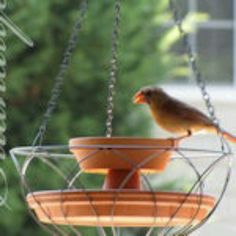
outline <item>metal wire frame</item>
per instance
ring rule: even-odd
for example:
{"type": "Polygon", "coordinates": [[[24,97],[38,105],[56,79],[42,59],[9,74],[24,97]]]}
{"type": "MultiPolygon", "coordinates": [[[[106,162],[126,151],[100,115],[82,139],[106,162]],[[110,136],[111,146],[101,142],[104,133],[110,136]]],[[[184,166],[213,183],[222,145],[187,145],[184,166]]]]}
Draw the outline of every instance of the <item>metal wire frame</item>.
{"type": "MultiPolygon", "coordinates": [[[[196,188],[197,185],[202,184],[202,180],[203,181],[207,178],[217,165],[221,163],[224,159],[228,159],[228,165],[226,173],[225,181],[224,181],[222,190],[213,209],[203,221],[196,225],[191,227],[185,227],[178,231],[179,232],[175,235],[190,235],[188,234],[196,230],[206,223],[215,211],[220,203],[223,197],[229,183],[231,173],[232,169],[232,158],[231,160],[232,155],[224,154],[223,154],[210,164],[200,176],[200,179],[193,184],[192,189],[196,188]]],[[[163,234],[166,236],[169,231],[169,229],[166,234],[163,234]]],[[[188,194],[192,191],[190,190],[188,194]]]]}
{"type": "MultiPolygon", "coordinates": [[[[38,159],[44,163],[61,176],[68,185],[71,189],[71,187],[76,188],[72,182],[74,178],[70,181],[67,177],[55,164],[55,163],[49,161],[49,159],[45,158],[39,158],[36,156],[34,156],[35,149],[33,147],[32,151],[34,152],[29,153],[28,157],[27,157],[22,166],[23,167],[19,169],[20,166],[16,159],[14,153],[13,156],[13,160],[17,167],[19,173],[21,177],[21,181],[22,185],[21,185],[23,192],[25,192],[25,188],[28,192],[32,193],[33,199],[34,197],[35,202],[41,206],[40,202],[37,200],[26,178],[25,179],[26,172],[29,166],[34,159],[38,159]]],[[[45,215],[51,222],[55,231],[56,233],[61,233],[58,235],[68,235],[62,231],[56,224],[51,217],[45,210],[42,206],[41,208],[45,215]]],[[[87,194],[86,189],[80,181],[80,190],[81,190],[86,194],[91,204],[91,208],[94,212],[95,215],[97,215],[96,209],[94,207],[91,199],[89,199],[89,195],[87,194]]],[[[97,229],[99,233],[99,235],[106,235],[104,229],[101,227],[99,227],[100,222],[99,221],[99,217],[97,222],[98,226],[97,229]]],[[[80,232],[74,228],[75,227],[69,225],[69,226],[72,230],[72,232],[77,233],[74,235],[80,235],[80,232]]],[[[47,228],[47,231],[49,231],[48,227],[47,227],[41,223],[38,219],[34,217],[38,223],[39,224],[44,226],[43,229],[47,228]]],[[[97,152],[92,150],[90,154],[88,154],[86,158],[89,158],[90,156],[95,154],[97,152]]],[[[29,210],[31,213],[31,215],[34,215],[33,211],[30,208],[29,210]]],[[[63,193],[63,190],[60,191],[63,193]]],[[[26,196],[26,194],[23,195],[26,196]]],[[[52,233],[52,231],[49,232],[52,233]]]]}
{"type": "MultiPolygon", "coordinates": [[[[188,57],[189,66],[193,74],[194,80],[195,78],[196,83],[200,90],[208,112],[212,121],[216,126],[219,130],[218,134],[220,142],[221,148],[222,156],[220,157],[208,167],[202,176],[209,175],[208,171],[221,161],[224,157],[228,158],[228,155],[225,155],[226,152],[230,153],[231,149],[229,145],[222,135],[222,129],[219,121],[215,113],[215,109],[211,101],[211,98],[206,88],[206,83],[199,68],[198,62],[191,44],[190,45],[189,36],[185,31],[183,27],[183,18],[180,13],[177,6],[176,0],[169,0],[169,7],[173,15],[174,23],[178,30],[183,42],[185,49],[186,53],[188,57]]],[[[198,226],[192,227],[193,229],[185,230],[180,234],[187,235],[195,230],[204,224],[214,212],[221,201],[228,185],[231,173],[232,160],[229,157],[228,161],[229,165],[228,164],[228,169],[226,177],[220,197],[214,208],[207,218],[201,222],[198,226]]]]}
{"type": "MultiPolygon", "coordinates": [[[[78,163],[76,162],[75,168],[76,174],[72,174],[72,169],[68,175],[67,175],[60,170],[55,161],[65,160],[69,160],[73,161],[74,157],[68,153],[69,147],[65,145],[56,145],[52,146],[26,147],[15,148],[10,151],[11,156],[21,177],[22,187],[24,194],[29,193],[34,193],[27,179],[27,171],[33,164],[33,160],[38,160],[50,167],[50,168],[62,178],[65,184],[63,187],[62,193],[70,189],[77,189],[76,183],[79,183],[80,191],[87,193],[86,188],[80,180],[82,173],[78,165],[92,157],[98,152],[104,149],[116,155],[123,160],[131,165],[132,169],[125,179],[121,183],[113,200],[113,207],[111,211],[111,220],[113,220],[117,200],[125,185],[136,171],[138,169],[153,159],[158,158],[160,154],[160,149],[162,152],[173,151],[175,155],[172,159],[172,161],[184,161],[195,174],[196,180],[191,189],[186,193],[186,197],[172,216],[170,220],[162,230],[157,234],[162,236],[173,235],[187,235],[198,228],[209,219],[220,202],[223,196],[228,183],[231,170],[231,164],[230,153],[225,153],[222,155],[222,151],[181,148],[163,148],[156,146],[116,145],[83,145],[73,146],[73,148],[84,149],[91,149],[91,152],[78,163]],[[213,171],[215,166],[221,163],[224,160],[228,160],[228,167],[222,190],[220,193],[214,208],[204,221],[196,225],[192,225],[195,215],[196,217],[202,203],[202,197],[204,194],[204,190],[203,186],[206,179],[213,171]],[[184,204],[191,193],[199,193],[199,206],[192,218],[187,224],[177,231],[173,232],[173,228],[168,227],[170,223],[184,204]],[[148,156],[139,166],[131,162],[129,156],[123,152],[127,149],[135,149],[140,150],[157,149],[159,153],[148,156]],[[200,159],[195,156],[199,154],[202,160],[208,160],[212,162],[201,174],[195,166],[194,161],[200,159]],[[20,164],[22,157],[25,159],[22,165],[20,164]],[[190,153],[194,153],[191,157],[190,153]],[[204,158],[203,152],[206,154],[204,158]]],[[[51,234],[55,233],[58,235],[69,235],[55,223],[43,208],[45,215],[52,223],[52,229],[47,225],[43,224],[36,219],[41,226],[51,234]]],[[[153,196],[153,203],[156,210],[156,215],[158,215],[158,205],[157,207],[158,198],[155,194],[155,190],[145,174],[142,174],[142,179],[153,196]]],[[[88,194],[87,196],[92,208],[94,212],[94,216],[97,216],[98,231],[98,235],[107,235],[103,227],[99,226],[99,218],[95,208],[88,194]]],[[[74,235],[82,235],[77,228],[69,224],[69,228],[74,235]]],[[[116,236],[120,235],[121,231],[116,229],[115,227],[111,227],[112,235],[116,236]]],[[[145,234],[147,236],[153,235],[155,228],[154,226],[149,228],[145,234]]],[[[66,219],[66,214],[63,210],[63,199],[62,197],[61,204],[62,215],[65,215],[65,221],[66,219]]],[[[154,219],[153,225],[155,225],[155,217],[154,219]]],[[[34,216],[33,212],[30,213],[34,216]]]]}
{"type": "MultiPolygon", "coordinates": [[[[30,47],[33,47],[34,44],[32,40],[19,28],[12,21],[5,13],[7,5],[7,1],[5,0],[0,2],[0,59],[0,93],[1,91],[0,100],[0,160],[4,160],[6,157],[5,144],[6,146],[6,135],[5,135],[7,127],[6,120],[7,120],[6,107],[5,96],[3,95],[6,91],[6,87],[7,65],[7,60],[6,56],[7,48],[6,44],[7,28],[11,30],[21,41],[30,47]]],[[[2,183],[0,197],[0,206],[4,206],[9,207],[6,203],[9,191],[8,186],[7,176],[2,168],[0,168],[0,176],[2,183]]]]}
{"type": "MultiPolygon", "coordinates": [[[[23,192],[32,192],[27,180],[26,175],[27,170],[32,164],[33,160],[38,159],[50,167],[63,178],[69,189],[77,187],[73,184],[78,181],[82,172],[79,171],[74,177],[70,172],[70,177],[66,176],[51,160],[58,160],[61,158],[65,158],[70,159],[74,157],[68,154],[50,153],[53,149],[47,150],[47,148],[40,146],[41,147],[31,147],[26,150],[21,148],[20,152],[25,152],[27,158],[22,167],[22,169],[16,157],[16,153],[19,149],[12,150],[11,153],[13,159],[21,176],[23,192]],[[26,154],[30,149],[30,155],[26,154]],[[39,149],[41,153],[37,153],[39,149]]],[[[41,144],[47,127],[48,122],[57,104],[58,98],[60,94],[63,83],[64,77],[69,66],[69,60],[73,50],[74,50],[77,43],[78,35],[73,35],[71,43],[73,44],[72,50],[69,55],[65,54],[66,60],[62,64],[61,68],[62,72],[60,72],[52,92],[52,96],[50,100],[43,120],[38,133],[33,143],[33,146],[37,145],[37,143],[41,144]]],[[[173,160],[183,159],[195,173],[197,179],[192,188],[186,196],[190,195],[194,191],[200,190],[199,208],[201,203],[201,197],[203,193],[203,182],[212,171],[215,166],[227,157],[228,158],[229,154],[228,149],[224,147],[228,145],[226,144],[221,136],[222,152],[209,152],[212,159],[217,153],[219,156],[201,175],[193,164],[193,160],[185,155],[180,155],[180,157],[174,157],[173,160]]],[[[190,44],[188,43],[187,36],[184,32],[181,26],[181,19],[177,17],[179,16],[173,4],[171,6],[174,13],[176,24],[180,32],[183,37],[188,54],[190,64],[196,76],[197,82],[203,94],[203,98],[206,103],[209,112],[212,117],[214,122],[217,123],[214,114],[214,109],[212,105],[208,94],[205,88],[205,84],[200,75],[200,73],[196,65],[196,61],[192,53],[190,44]]],[[[229,164],[225,181],[224,182],[223,188],[216,205],[213,210],[205,220],[196,226],[191,226],[193,219],[190,220],[182,229],[177,232],[174,232],[175,236],[181,233],[181,235],[191,232],[203,224],[210,216],[214,211],[220,202],[223,196],[229,180],[231,168],[229,159],[229,164]]],[[[59,226],[53,224],[53,231],[39,222],[38,223],[55,236],[55,232],[60,235],[69,235],[62,230],[59,226]]],[[[120,1],[116,0],[116,16],[115,20],[116,22],[114,30],[119,29],[118,25],[120,19],[116,17],[120,15],[120,1]]],[[[179,153],[190,152],[207,153],[207,150],[174,149],[172,150],[179,153]]],[[[121,191],[126,182],[132,177],[132,171],[142,166],[134,166],[131,172],[123,182],[118,190],[121,191]]],[[[86,13],[88,2],[84,0],[84,4],[81,8],[81,20],[83,19],[86,13]]],[[[151,185],[145,176],[146,175],[142,175],[143,180],[146,182],[150,192],[155,193],[151,185]]],[[[173,233],[171,228],[167,230],[162,230],[161,235],[169,235],[173,233]]],[[[76,235],[80,235],[79,231],[74,226],[69,226],[72,231],[76,235]]],[[[102,227],[98,227],[98,235],[106,235],[105,231],[102,227]]],[[[81,25],[80,21],[75,27],[74,33],[79,33],[81,25]]],[[[121,234],[113,226],[112,231],[113,235],[121,234]]],[[[112,131],[111,122],[107,123],[109,130],[108,137],[112,131]]],[[[146,234],[147,236],[152,234],[153,228],[151,227],[146,234]]],[[[149,159],[156,158],[155,155],[146,158],[145,163],[149,159]]],[[[153,194],[155,207],[157,202],[156,196],[153,194]]],[[[111,217],[113,217],[115,208],[115,200],[114,203],[114,208],[111,213],[111,217]]],[[[94,146],[92,149],[99,151],[99,147],[94,146]]],[[[123,153],[120,151],[116,154],[122,157],[123,153]]],[[[81,182],[82,191],[86,192],[84,187],[81,182]]],[[[53,222],[49,215],[45,212],[46,216],[53,222]]],[[[171,217],[171,221],[175,217],[176,213],[171,217]]],[[[109,88],[113,91],[114,85],[109,88]]],[[[93,157],[91,156],[85,157],[84,159],[93,157]]],[[[109,114],[112,121],[111,111],[109,114]]],[[[94,208],[92,202],[91,203],[91,208],[94,208]]],[[[110,147],[109,150],[114,149],[114,147],[110,147]]],[[[116,52],[113,50],[113,57],[116,52]]],[[[187,200],[187,196],[185,200],[180,206],[187,200]]],[[[108,147],[104,145],[103,149],[108,147]]],[[[141,151],[143,147],[139,147],[141,151]]],[[[152,149],[153,147],[145,147],[152,149]]],[[[99,216],[98,218],[98,226],[99,224],[99,216]]],[[[114,42],[117,39],[113,38],[114,42]]],[[[113,70],[117,69],[115,66],[113,70]]],[[[62,207],[63,205],[63,198],[62,200],[62,207]]],[[[110,75],[113,76],[114,72],[110,75]]],[[[57,146],[58,149],[61,146],[57,146]]],[[[168,222],[166,226],[168,228],[168,222]]],[[[63,212],[63,207],[61,209],[63,212]]]]}
{"type": "Polygon", "coordinates": [[[222,152],[229,151],[230,153],[230,147],[228,143],[223,136],[221,130],[222,132],[222,126],[221,128],[220,122],[216,115],[214,106],[212,103],[210,95],[207,90],[206,85],[206,83],[202,74],[200,70],[200,67],[196,56],[192,46],[189,39],[189,35],[185,32],[183,25],[183,18],[181,15],[177,5],[176,0],[169,0],[169,7],[171,12],[172,12],[174,23],[184,44],[185,52],[188,58],[188,61],[189,67],[192,73],[197,86],[200,90],[204,103],[210,117],[210,118],[217,128],[222,152]]]}
{"type": "Polygon", "coordinates": [[[54,84],[51,91],[51,95],[49,100],[47,106],[37,133],[33,141],[32,146],[41,145],[43,141],[45,133],[46,133],[48,124],[57,106],[62,90],[67,73],[71,63],[71,61],[73,54],[77,47],[80,38],[79,38],[82,27],[82,25],[86,17],[88,9],[88,0],[83,0],[80,5],[78,10],[79,12],[78,17],[76,20],[69,38],[68,44],[64,52],[57,76],[56,77],[54,81],[54,84]]]}

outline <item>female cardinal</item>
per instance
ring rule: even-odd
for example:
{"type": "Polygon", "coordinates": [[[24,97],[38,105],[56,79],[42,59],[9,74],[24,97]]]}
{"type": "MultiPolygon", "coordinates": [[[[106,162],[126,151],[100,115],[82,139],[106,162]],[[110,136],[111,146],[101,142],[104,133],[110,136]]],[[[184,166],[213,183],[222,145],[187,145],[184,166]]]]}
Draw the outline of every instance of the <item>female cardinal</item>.
{"type": "Polygon", "coordinates": [[[236,137],[229,133],[225,131],[219,130],[213,122],[204,114],[198,110],[170,96],[166,93],[160,88],[156,87],[147,87],[142,89],[136,93],[133,99],[134,103],[139,104],[148,104],[152,114],[157,123],[164,129],[169,132],[178,134],[184,136],[188,136],[197,132],[203,131],[209,133],[221,133],[228,141],[236,143],[236,137]]]}

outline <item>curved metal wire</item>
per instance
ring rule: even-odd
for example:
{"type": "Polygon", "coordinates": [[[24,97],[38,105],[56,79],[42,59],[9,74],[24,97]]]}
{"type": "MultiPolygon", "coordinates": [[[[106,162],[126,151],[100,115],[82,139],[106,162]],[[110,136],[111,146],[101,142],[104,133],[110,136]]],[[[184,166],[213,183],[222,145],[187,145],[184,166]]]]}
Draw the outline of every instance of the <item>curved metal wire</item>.
{"type": "Polygon", "coordinates": [[[225,158],[229,159],[228,162],[228,166],[225,180],[223,186],[223,187],[217,202],[212,210],[204,220],[200,223],[188,231],[188,233],[190,233],[196,230],[202,226],[202,225],[206,223],[215,211],[221,202],[223,198],[229,183],[230,178],[232,170],[232,156],[230,155],[223,155],[220,157],[207,168],[202,175],[204,180],[204,178],[207,178],[208,174],[209,176],[211,170],[218,164],[219,164],[222,159],[225,158]]]}
{"type": "MultiPolygon", "coordinates": [[[[16,164],[18,171],[21,171],[22,181],[25,183],[24,179],[27,171],[32,162],[36,158],[43,162],[62,177],[65,183],[64,188],[69,189],[77,189],[75,183],[79,180],[82,173],[78,166],[76,167],[79,171],[76,172],[75,166],[73,172],[69,169],[69,174],[67,175],[60,171],[58,172],[59,165],[58,167],[54,161],[67,160],[72,160],[71,156],[64,152],[69,150],[70,147],[63,145],[56,145],[52,146],[28,147],[15,148],[11,150],[11,154],[16,159],[16,155],[25,156],[25,161],[21,167],[20,166],[19,162],[22,157],[17,158],[20,160],[14,160],[19,164],[16,164]],[[58,152],[62,153],[63,152],[57,159],[56,156],[58,152]],[[32,152],[35,157],[35,158],[32,158],[32,152]],[[75,171],[75,175],[71,174],[75,171]],[[54,162],[50,162],[51,159],[54,162]]],[[[198,207],[200,207],[203,194],[204,194],[203,187],[204,182],[208,175],[213,171],[215,166],[221,162],[228,153],[220,157],[221,151],[211,150],[207,150],[206,156],[201,159],[210,161],[215,157],[214,161],[201,175],[193,163],[195,160],[200,161],[195,157],[197,154],[204,155],[202,150],[182,148],[176,149],[166,148],[162,148],[162,152],[168,151],[172,151],[178,155],[171,161],[176,161],[181,160],[188,164],[195,174],[197,179],[188,193],[186,197],[180,205],[176,212],[178,211],[187,199],[189,195],[198,189],[200,190],[199,195],[198,207]],[[192,153],[193,157],[189,154],[192,153]]],[[[122,160],[129,163],[132,167],[131,171],[122,182],[117,190],[117,193],[113,200],[113,206],[111,210],[111,221],[113,221],[117,200],[125,185],[136,171],[151,160],[158,157],[161,151],[161,147],[156,146],[157,153],[154,155],[148,156],[143,162],[138,165],[132,162],[125,152],[126,149],[148,150],[153,150],[155,146],[146,146],[139,147],[135,145],[78,145],[77,147],[73,146],[73,148],[84,149],[92,149],[76,166],[85,161],[89,158],[93,158],[96,153],[103,150],[107,150],[107,151],[117,155],[122,160]]],[[[191,224],[197,214],[198,210],[197,208],[195,213],[188,223],[179,230],[174,232],[173,235],[179,235],[175,233],[186,233],[191,232],[201,226],[201,224],[193,226],[191,224]]],[[[143,174],[141,176],[148,187],[148,190],[153,194],[153,203],[156,208],[156,214],[158,217],[158,209],[157,205],[158,200],[158,196],[155,195],[155,191],[146,176],[143,174]]],[[[166,229],[161,229],[160,235],[172,235],[173,228],[169,228],[169,223],[166,223],[166,229]]],[[[148,236],[152,235],[152,234],[156,228],[154,226],[149,228],[145,235],[148,236]]],[[[122,232],[118,229],[112,227],[112,235],[117,236],[122,232]]],[[[64,215],[66,220],[66,212],[64,212],[63,195],[62,196],[61,204],[62,215],[64,215]]],[[[98,235],[107,235],[104,229],[102,227],[98,229],[98,235]]],[[[71,232],[78,233],[80,232],[73,226],[70,226],[71,232]]],[[[85,192],[87,191],[81,182],[80,185],[80,189],[85,192]]],[[[218,205],[222,198],[223,193],[222,191],[216,205],[218,205]]],[[[29,185],[25,191],[32,192],[29,185]]],[[[98,225],[99,223],[99,217],[96,212],[94,216],[98,217],[98,225]]],[[[58,227],[53,229],[58,233],[58,227]]],[[[173,214],[170,221],[176,216],[173,214]]],[[[93,201],[88,196],[88,201],[93,201]]],[[[155,217],[154,219],[153,225],[155,225],[155,217]]],[[[61,190],[62,194],[65,190],[61,190]]],[[[63,235],[61,231],[59,235],[63,235]]],[[[28,184],[26,180],[26,186],[28,184]]],[[[228,178],[226,182],[228,183],[228,178]]]]}
{"type": "Polygon", "coordinates": [[[206,87],[206,83],[199,68],[198,62],[191,44],[190,43],[188,34],[185,31],[183,27],[183,19],[180,14],[177,7],[176,0],[169,0],[169,6],[171,11],[173,15],[174,22],[178,30],[180,35],[182,38],[187,56],[188,56],[188,60],[190,68],[191,69],[194,76],[195,81],[201,92],[203,101],[204,101],[209,115],[212,121],[218,129],[218,135],[220,138],[221,148],[222,152],[231,152],[230,147],[228,143],[223,136],[221,131],[222,131],[219,120],[216,116],[215,109],[211,101],[211,98],[208,92],[206,87]]]}
{"type": "MultiPolygon", "coordinates": [[[[127,162],[132,166],[132,168],[128,175],[126,176],[120,184],[117,189],[117,192],[115,198],[114,197],[113,207],[111,210],[111,215],[113,219],[115,211],[116,206],[116,202],[119,196],[127,182],[128,182],[135,172],[154,159],[159,157],[162,154],[170,150],[163,150],[160,152],[152,154],[149,156],[144,160],[138,165],[131,161],[129,157],[123,153],[120,152],[116,150],[113,150],[113,152],[117,155],[123,160],[127,162]]],[[[141,176],[147,185],[149,189],[149,190],[152,194],[153,199],[153,203],[155,208],[156,215],[158,211],[157,205],[157,201],[154,189],[153,190],[152,186],[146,177],[142,172],[141,175],[141,176]]],[[[156,217],[154,217],[153,222],[154,220],[153,225],[154,225],[156,221],[156,217]]]]}
{"type": "MultiPolygon", "coordinates": [[[[191,160],[185,157],[185,156],[182,152],[178,151],[178,152],[180,155],[184,160],[193,170],[196,175],[197,178],[196,183],[197,181],[200,185],[200,195],[198,207],[195,213],[186,225],[183,227],[181,228],[183,229],[190,226],[191,224],[195,219],[195,218],[199,212],[202,202],[202,198],[204,193],[203,190],[203,183],[201,179],[201,176],[199,172],[196,168],[191,160]]],[[[189,197],[193,192],[194,191],[194,187],[192,187],[188,192],[186,195],[185,200],[184,198],[181,204],[180,204],[174,213],[171,217],[168,223],[167,223],[165,228],[167,227],[170,222],[171,222],[181,209],[189,197]]],[[[171,228],[167,230],[165,233],[163,232],[163,236],[167,236],[172,230],[171,228]]],[[[162,233],[162,231],[165,231],[164,229],[160,232],[162,233]]]]}
{"type": "MultiPolygon", "coordinates": [[[[197,60],[189,40],[188,34],[184,31],[183,26],[182,27],[183,20],[178,11],[177,6],[175,0],[169,0],[169,5],[172,12],[175,24],[183,40],[183,41],[188,58],[190,67],[192,71],[197,84],[202,94],[202,97],[205,103],[208,112],[211,118],[213,123],[215,124],[219,131],[218,134],[220,138],[222,156],[224,156],[224,153],[231,153],[231,149],[228,143],[224,138],[222,134],[220,124],[218,118],[216,117],[215,110],[214,106],[212,105],[210,96],[208,92],[207,93],[206,85],[198,66],[197,60]]],[[[214,208],[205,220],[204,219],[201,223],[189,230],[184,230],[180,233],[188,233],[192,232],[201,226],[206,222],[216,209],[221,201],[228,185],[229,180],[231,171],[231,162],[232,161],[228,160],[229,164],[227,174],[224,183],[222,191],[218,201],[214,208]]],[[[209,167],[214,166],[215,162],[213,162],[211,166],[209,167]]],[[[226,157],[228,156],[227,154],[226,157]]]]}
{"type": "Polygon", "coordinates": [[[68,45],[65,50],[61,64],[57,75],[51,92],[51,96],[48,102],[45,114],[44,115],[38,131],[32,144],[32,146],[41,145],[46,131],[48,123],[57,105],[59,97],[60,97],[62,91],[62,87],[64,83],[65,78],[70,65],[72,56],[78,44],[79,40],[79,36],[82,26],[82,24],[86,16],[88,9],[88,0],[83,0],[80,6],[78,19],[76,21],[69,39],[68,45]]]}
{"type": "MultiPolygon", "coordinates": [[[[6,57],[7,47],[5,42],[7,34],[7,28],[17,36],[21,40],[27,45],[31,47],[33,46],[33,41],[21,30],[17,27],[5,13],[7,5],[6,0],[0,2],[0,93],[1,91],[0,100],[0,160],[4,160],[6,157],[5,147],[6,143],[6,137],[5,133],[7,128],[6,121],[7,117],[6,110],[6,105],[4,97],[4,93],[6,92],[6,87],[7,65],[7,61],[6,57]]],[[[4,205],[9,208],[7,204],[8,188],[8,184],[6,175],[3,169],[0,167],[0,176],[3,182],[3,186],[1,186],[2,191],[0,197],[0,206],[4,205]]]]}
{"type": "MultiPolygon", "coordinates": [[[[42,158],[43,157],[38,158],[35,155],[33,159],[32,157],[26,159],[21,168],[19,168],[19,164],[17,164],[19,173],[21,177],[21,182],[23,187],[23,191],[24,193],[24,188],[29,192],[30,192],[33,197],[34,201],[39,205],[44,214],[49,220],[52,224],[57,233],[59,233],[62,235],[68,235],[65,232],[58,227],[56,223],[37,199],[34,192],[30,187],[26,178],[26,172],[29,168],[30,165],[33,160],[37,159],[41,161],[51,168],[54,171],[71,187],[71,182],[63,172],[53,163],[48,160],[50,159],[42,158]]],[[[95,216],[98,216],[95,207],[93,206],[92,199],[91,199],[82,183],[80,183],[80,189],[84,192],[87,197],[88,201],[95,216]]],[[[73,232],[77,232],[78,235],[80,235],[80,232],[74,228],[74,227],[69,224],[70,229],[71,228],[73,232]]],[[[84,161],[92,156],[91,154],[95,154],[94,153],[93,149],[92,152],[87,155],[82,161],[84,161]]],[[[99,230],[99,235],[106,235],[102,227],[100,227],[99,230]]],[[[14,162],[17,162],[14,152],[11,152],[12,157],[14,158],[14,162]]],[[[42,225],[41,223],[38,219],[34,217],[40,225],[42,225]]],[[[98,225],[100,224],[99,221],[99,217],[97,217],[98,221],[98,225]]],[[[44,225],[43,229],[47,228],[48,229],[49,228],[44,225]]],[[[61,190],[62,194],[65,190],[61,190]]],[[[33,215],[31,208],[30,210],[32,215],[33,215]]],[[[76,187],[72,185],[74,189],[76,187]]],[[[67,221],[66,217],[65,215],[65,220],[67,221]]],[[[63,205],[63,201],[62,203],[61,207],[63,205]]],[[[63,206],[61,209],[63,210],[63,206]]]]}
{"type": "MultiPolygon", "coordinates": [[[[107,236],[105,229],[101,226],[99,216],[88,191],[80,180],[83,173],[79,166],[82,162],[92,158],[98,152],[104,149],[115,154],[132,166],[131,171],[122,182],[118,188],[114,197],[111,212],[111,222],[114,222],[114,217],[117,203],[119,196],[126,184],[137,170],[153,159],[158,157],[160,153],[170,151],[176,152],[179,155],[172,160],[184,160],[196,175],[196,181],[187,193],[185,198],[180,204],[174,213],[159,234],[165,236],[170,234],[177,235],[187,235],[197,229],[205,223],[213,213],[218,206],[222,199],[229,181],[231,170],[230,160],[222,190],[213,209],[203,221],[194,226],[193,223],[200,209],[204,192],[204,182],[214,169],[215,166],[230,155],[230,147],[219,132],[221,144],[221,151],[197,149],[160,147],[153,145],[80,145],[69,148],[88,149],[92,151],[87,155],[72,169],[67,176],[54,162],[65,159],[70,160],[74,159],[73,154],[54,152],[64,150],[68,151],[68,146],[62,146],[58,145],[50,146],[42,146],[43,137],[46,131],[49,120],[57,104],[59,98],[66,73],[69,66],[72,54],[75,49],[78,42],[78,34],[81,28],[81,24],[86,14],[88,6],[88,0],[83,0],[80,10],[80,18],[76,23],[73,31],[71,35],[69,45],[66,50],[58,75],[56,78],[51,97],[38,132],[33,142],[32,147],[22,147],[11,150],[11,155],[14,162],[20,175],[22,184],[22,191],[25,197],[26,192],[30,192],[33,197],[34,201],[38,204],[45,215],[52,224],[52,228],[38,221],[31,209],[30,212],[40,226],[53,235],[69,235],[65,230],[56,224],[48,212],[37,199],[27,179],[27,171],[35,160],[39,160],[45,164],[63,180],[65,189],[60,190],[61,194],[61,212],[71,231],[76,235],[81,235],[77,228],[69,223],[64,202],[63,193],[68,190],[76,189],[76,183],[79,182],[80,189],[86,196],[94,215],[97,219],[97,231],[99,235],[107,236]],[[174,232],[170,225],[171,222],[175,217],[188,198],[194,191],[199,191],[199,198],[198,207],[192,217],[182,228],[174,232]],[[148,156],[143,162],[138,165],[132,162],[128,156],[123,151],[127,149],[148,150],[154,149],[159,151],[154,155],[148,156]],[[191,152],[195,153],[198,155],[203,155],[203,159],[217,158],[200,174],[193,162],[195,158],[185,154],[191,152]],[[24,155],[26,158],[21,167],[16,155],[24,155]]],[[[117,66],[117,58],[118,40],[119,36],[121,0],[115,0],[115,18],[112,42],[112,54],[110,76],[107,114],[108,116],[106,125],[107,129],[106,133],[107,137],[111,137],[112,133],[113,107],[114,89],[116,80],[117,66]]],[[[196,81],[201,91],[209,113],[216,126],[220,129],[219,123],[215,115],[214,108],[205,87],[205,83],[199,71],[195,57],[187,36],[182,27],[182,20],[178,13],[173,0],[169,0],[170,6],[173,13],[175,22],[183,39],[189,59],[190,66],[194,73],[196,81]]],[[[154,231],[158,213],[158,199],[150,181],[143,173],[141,176],[148,189],[152,193],[155,212],[155,216],[153,220],[153,227],[147,230],[146,236],[150,236],[154,231]]],[[[121,233],[120,229],[113,226],[111,228],[113,236],[119,236],[121,233]]]]}

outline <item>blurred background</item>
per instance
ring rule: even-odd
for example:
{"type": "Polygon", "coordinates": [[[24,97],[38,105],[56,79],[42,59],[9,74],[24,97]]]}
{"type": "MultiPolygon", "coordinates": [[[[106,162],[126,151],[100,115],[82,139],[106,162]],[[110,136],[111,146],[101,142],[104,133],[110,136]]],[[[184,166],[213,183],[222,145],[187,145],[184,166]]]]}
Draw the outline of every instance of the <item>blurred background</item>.
{"type": "MultiPolygon", "coordinates": [[[[158,129],[151,120],[146,109],[132,104],[132,96],[140,87],[152,84],[160,85],[173,95],[200,108],[205,109],[199,92],[189,71],[183,45],[176,30],[171,27],[173,23],[167,0],[155,0],[123,1],[122,9],[121,36],[119,52],[119,76],[117,84],[115,104],[114,134],[125,136],[165,137],[170,135],[158,129]]],[[[7,40],[8,76],[6,81],[8,89],[6,97],[8,108],[8,114],[7,149],[17,146],[24,146],[31,145],[38,128],[47,104],[55,77],[74,22],[78,14],[80,0],[76,1],[52,0],[48,1],[26,0],[13,0],[8,2],[7,13],[14,22],[35,41],[35,47],[31,49],[26,47],[9,32],[9,36],[7,40]]],[[[74,55],[58,106],[48,129],[44,142],[48,144],[67,144],[69,138],[79,136],[105,136],[106,104],[108,80],[113,12],[113,1],[107,0],[90,2],[89,12],[82,30],[77,51],[74,55]]],[[[178,0],[178,9],[185,18],[184,24],[186,29],[190,34],[191,43],[199,58],[200,67],[207,81],[208,87],[219,118],[223,127],[236,134],[235,118],[236,96],[235,97],[236,75],[236,3],[232,0],[178,0]]],[[[31,219],[22,198],[19,186],[19,178],[12,162],[9,157],[3,165],[7,173],[10,186],[8,204],[10,208],[0,208],[0,234],[8,236],[43,236],[47,234],[31,219]]],[[[235,236],[236,211],[232,208],[236,203],[235,172],[231,183],[220,209],[209,223],[193,235],[220,235],[235,236]]],[[[206,136],[191,139],[196,145],[201,146],[202,142],[211,147],[215,145],[206,136]]],[[[84,235],[95,235],[91,232],[84,235]]],[[[42,174],[47,177],[47,172],[42,174]]]]}

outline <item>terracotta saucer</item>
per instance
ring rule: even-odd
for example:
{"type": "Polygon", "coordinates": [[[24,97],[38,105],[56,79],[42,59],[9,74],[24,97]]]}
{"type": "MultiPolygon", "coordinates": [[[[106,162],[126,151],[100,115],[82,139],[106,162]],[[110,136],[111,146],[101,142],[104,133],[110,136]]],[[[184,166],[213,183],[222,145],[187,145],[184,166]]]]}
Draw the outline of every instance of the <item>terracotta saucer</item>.
{"type": "Polygon", "coordinates": [[[148,227],[152,226],[163,227],[183,226],[189,223],[195,225],[204,219],[212,209],[215,203],[215,199],[209,196],[191,195],[187,197],[184,193],[161,192],[133,191],[126,190],[119,193],[116,190],[112,191],[90,191],[86,192],[80,191],[70,191],[50,191],[36,192],[32,193],[27,196],[27,201],[29,205],[35,212],[41,222],[53,224],[91,226],[108,226],[131,227],[148,227]]]}

